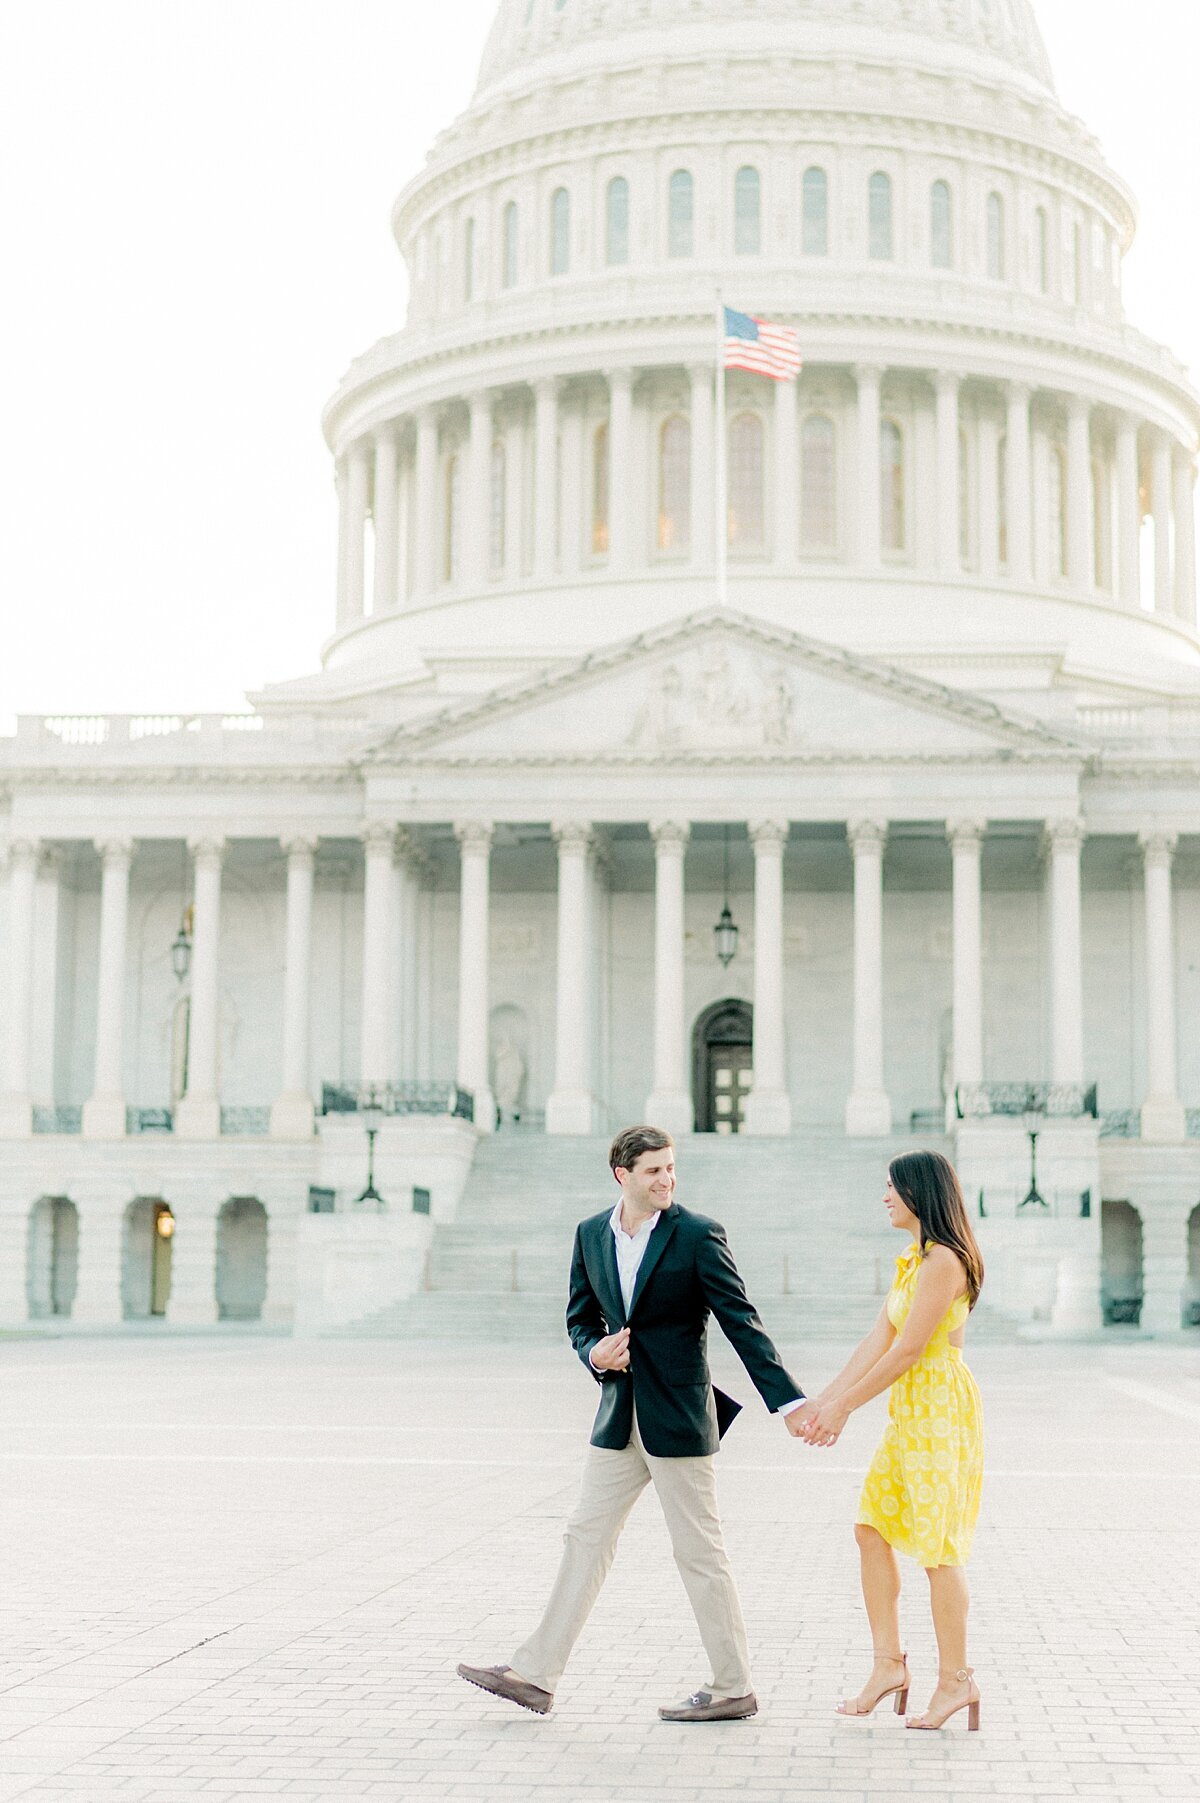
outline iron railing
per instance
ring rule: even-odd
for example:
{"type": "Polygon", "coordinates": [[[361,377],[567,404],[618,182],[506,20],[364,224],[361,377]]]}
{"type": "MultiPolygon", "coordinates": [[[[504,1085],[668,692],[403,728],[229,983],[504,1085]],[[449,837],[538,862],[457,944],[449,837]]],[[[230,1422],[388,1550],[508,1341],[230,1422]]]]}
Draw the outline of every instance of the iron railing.
{"type": "Polygon", "coordinates": [[[1141,1134],[1140,1110],[1131,1108],[1104,1112],[1100,1117],[1100,1137],[1110,1139],[1139,1139],[1141,1134]]]}
{"type": "Polygon", "coordinates": [[[82,1131],[82,1107],[77,1105],[44,1105],[34,1104],[32,1111],[32,1130],[34,1134],[54,1134],[79,1135],[82,1131]]]}
{"type": "Polygon", "coordinates": [[[126,1133],[131,1134],[157,1134],[172,1133],[174,1129],[173,1109],[157,1107],[126,1107],[126,1133]]]}
{"type": "Polygon", "coordinates": [[[1009,1082],[1001,1083],[992,1082],[957,1086],[955,1093],[956,1114],[961,1119],[995,1116],[1019,1117],[1031,1114],[1060,1119],[1098,1116],[1096,1085],[1009,1082]]]}
{"type": "Polygon", "coordinates": [[[446,1115],[470,1121],[474,1121],[474,1094],[452,1083],[405,1081],[368,1086],[325,1083],[322,1088],[321,1111],[323,1115],[356,1113],[371,1101],[386,1115],[402,1116],[421,1115],[446,1115]]]}

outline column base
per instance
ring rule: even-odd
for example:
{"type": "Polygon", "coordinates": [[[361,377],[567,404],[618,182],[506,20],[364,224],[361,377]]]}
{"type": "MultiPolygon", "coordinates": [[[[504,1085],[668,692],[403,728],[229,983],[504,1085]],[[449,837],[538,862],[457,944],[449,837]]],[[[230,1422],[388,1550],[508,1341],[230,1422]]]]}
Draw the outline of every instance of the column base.
{"type": "Polygon", "coordinates": [[[847,1100],[845,1111],[845,1132],[848,1137],[876,1138],[889,1136],[892,1130],[892,1110],[889,1096],[883,1091],[852,1091],[847,1100]]]}
{"type": "Polygon", "coordinates": [[[489,1087],[483,1086],[474,1090],[474,1113],[473,1124],[477,1131],[484,1133],[494,1133],[497,1127],[497,1109],[494,1096],[489,1087]]]}
{"type": "Polygon", "coordinates": [[[1164,1142],[1182,1142],[1186,1137],[1186,1120],[1184,1106],[1176,1097],[1149,1097],[1141,1107],[1141,1137],[1145,1140],[1164,1142]]]}
{"type": "Polygon", "coordinates": [[[82,1112],[82,1136],[86,1139],[110,1140],[124,1138],[126,1134],[126,1104],[123,1096],[97,1094],[85,1101],[82,1112]]]}
{"type": "Polygon", "coordinates": [[[746,1098],[742,1130],[746,1135],[784,1137],[790,1135],[792,1122],[790,1096],[782,1089],[760,1089],[754,1088],[746,1098]]]}
{"type": "Polygon", "coordinates": [[[32,1103],[29,1096],[9,1095],[0,1098],[0,1139],[24,1139],[32,1136],[32,1103]]]}
{"type": "Polygon", "coordinates": [[[545,1130],[548,1135],[572,1135],[591,1136],[595,1130],[595,1104],[592,1095],[584,1090],[562,1090],[553,1092],[547,1100],[545,1115],[545,1130]]]}
{"type": "Polygon", "coordinates": [[[215,1139],[220,1137],[220,1105],[216,1099],[191,1098],[186,1096],[177,1104],[174,1115],[174,1130],[177,1137],[182,1139],[199,1140],[215,1139]]]}
{"type": "Polygon", "coordinates": [[[671,1134],[676,1138],[689,1135],[694,1131],[695,1117],[691,1095],[686,1090],[657,1090],[650,1093],[645,1105],[645,1124],[655,1126],[671,1134]]]}
{"type": "Polygon", "coordinates": [[[271,1108],[270,1123],[270,1136],[275,1139],[294,1140],[306,1140],[312,1138],[315,1128],[315,1110],[312,1098],[308,1093],[285,1093],[277,1097],[271,1108]]]}

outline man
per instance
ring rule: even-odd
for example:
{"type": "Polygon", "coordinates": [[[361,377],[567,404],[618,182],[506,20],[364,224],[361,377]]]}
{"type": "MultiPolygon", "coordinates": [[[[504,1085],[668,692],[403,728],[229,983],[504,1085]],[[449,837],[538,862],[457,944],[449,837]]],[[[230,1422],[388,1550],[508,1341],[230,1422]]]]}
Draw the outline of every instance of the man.
{"type": "Polygon", "coordinates": [[[797,1438],[811,1406],[783,1366],[747,1295],[720,1224],[676,1205],[674,1143],[666,1131],[641,1125],[617,1134],[609,1158],[622,1195],[615,1208],[583,1221],[576,1231],[566,1320],[572,1344],[602,1389],[579,1501],[566,1529],[561,1565],[541,1623],[505,1667],[457,1666],[468,1682],[540,1714],[550,1710],[556,1685],[610,1567],[621,1530],[640,1492],[652,1482],[661,1502],[675,1556],[712,1669],[712,1679],[680,1705],[658,1710],[664,1721],[693,1722],[740,1719],[757,1713],[743,1615],[722,1538],[715,1491],[714,1454],[740,1406],[712,1388],[706,1354],[707,1316],[714,1314],[764,1401],[797,1438]]]}

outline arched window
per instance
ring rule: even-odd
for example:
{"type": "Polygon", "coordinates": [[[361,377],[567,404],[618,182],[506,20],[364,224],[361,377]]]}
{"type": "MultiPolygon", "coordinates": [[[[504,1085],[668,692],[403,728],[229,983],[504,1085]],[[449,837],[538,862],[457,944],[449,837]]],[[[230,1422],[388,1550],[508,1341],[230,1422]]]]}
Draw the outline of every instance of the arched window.
{"type": "Polygon", "coordinates": [[[869,224],[869,255],[872,259],[889,260],[893,255],[892,198],[892,180],[885,172],[876,172],[870,177],[868,202],[869,224]]]}
{"type": "Polygon", "coordinates": [[[748,550],[761,549],[764,542],[764,430],[761,418],[753,412],[741,412],[729,424],[728,455],[728,541],[730,548],[748,550]]]}
{"type": "Polygon", "coordinates": [[[691,431],[689,422],[681,416],[675,415],[665,421],[660,432],[658,498],[658,548],[663,551],[685,551],[690,545],[691,521],[691,431]]]}
{"type": "Polygon", "coordinates": [[[905,493],[904,443],[901,427],[894,421],[887,418],[880,423],[881,541],[883,551],[898,553],[904,551],[906,543],[905,516],[906,508],[905,493]]]}
{"type": "Polygon", "coordinates": [[[804,419],[801,431],[801,543],[805,550],[832,550],[836,544],[836,441],[833,421],[823,414],[812,414],[804,419]]]}
{"type": "Polygon", "coordinates": [[[595,429],[592,442],[592,509],[591,542],[593,555],[606,555],[609,548],[609,428],[606,420],[595,429]]]}
{"type": "Polygon", "coordinates": [[[491,454],[489,517],[489,571],[494,576],[501,574],[505,564],[507,511],[507,475],[505,446],[498,440],[493,443],[491,454]]]}
{"type": "Polygon", "coordinates": [[[1050,286],[1050,251],[1048,214],[1044,207],[1038,207],[1036,211],[1036,248],[1039,292],[1048,294],[1050,286]]]}
{"type": "Polygon", "coordinates": [[[811,167],[804,172],[802,184],[802,250],[805,255],[826,255],[828,251],[828,182],[826,172],[819,167],[811,167]]]}
{"type": "Polygon", "coordinates": [[[1066,461],[1065,449],[1056,443],[1050,447],[1049,468],[1049,521],[1051,574],[1054,578],[1063,579],[1067,572],[1066,461]]]}
{"type": "Polygon", "coordinates": [[[476,240],[476,226],[474,217],[470,217],[465,221],[463,251],[463,284],[464,300],[469,303],[474,297],[476,240]]]}
{"type": "Polygon", "coordinates": [[[1007,435],[1001,434],[998,443],[997,480],[997,558],[1002,569],[1008,565],[1008,500],[1007,435]]]}
{"type": "Polygon", "coordinates": [[[567,190],[561,187],[554,191],[551,200],[550,274],[555,275],[566,274],[569,268],[570,246],[570,202],[567,190]]]}
{"type": "Polygon", "coordinates": [[[629,185],[625,177],[618,176],[609,181],[606,193],[606,261],[609,266],[625,264],[629,258],[629,185]]]}
{"type": "Polygon", "coordinates": [[[963,568],[970,567],[972,560],[971,530],[972,512],[972,474],[969,443],[966,431],[960,428],[958,448],[959,468],[959,520],[958,524],[959,562],[963,568]]]}
{"type": "Polygon", "coordinates": [[[1003,197],[998,193],[992,191],[987,198],[987,272],[989,279],[999,281],[1005,278],[1005,213],[1003,197]]]}
{"type": "Polygon", "coordinates": [[[749,165],[737,170],[734,188],[734,249],[736,254],[757,254],[761,248],[761,185],[758,171],[749,165]]]}
{"type": "Polygon", "coordinates": [[[459,458],[452,454],[445,464],[443,510],[443,580],[448,583],[453,583],[457,574],[457,533],[459,510],[459,458]]]}
{"type": "Polygon", "coordinates": [[[518,274],[518,209],[515,201],[509,201],[504,208],[503,217],[502,256],[502,284],[504,288],[510,288],[516,285],[518,274]]]}
{"type": "Polygon", "coordinates": [[[693,253],[694,182],[691,172],[682,169],[674,172],[669,180],[668,256],[673,257],[690,257],[693,253]]]}
{"type": "Polygon", "coordinates": [[[950,186],[943,180],[937,180],[932,184],[930,192],[930,259],[932,267],[951,268],[953,263],[953,242],[950,186]]]}

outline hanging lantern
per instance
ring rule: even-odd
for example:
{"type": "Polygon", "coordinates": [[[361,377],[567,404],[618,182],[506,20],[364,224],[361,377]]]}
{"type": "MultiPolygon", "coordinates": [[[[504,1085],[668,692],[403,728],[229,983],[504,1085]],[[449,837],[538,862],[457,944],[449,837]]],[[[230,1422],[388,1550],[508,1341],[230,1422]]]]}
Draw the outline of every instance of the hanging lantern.
{"type": "Polygon", "coordinates": [[[713,929],[716,955],[723,968],[727,968],[737,953],[739,929],[733,918],[729,904],[729,830],[727,825],[724,830],[724,860],[723,907],[719,918],[713,929]]]}

